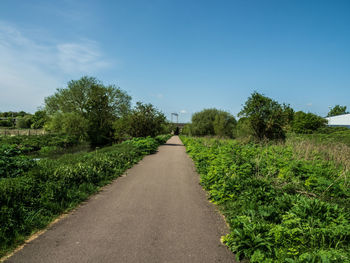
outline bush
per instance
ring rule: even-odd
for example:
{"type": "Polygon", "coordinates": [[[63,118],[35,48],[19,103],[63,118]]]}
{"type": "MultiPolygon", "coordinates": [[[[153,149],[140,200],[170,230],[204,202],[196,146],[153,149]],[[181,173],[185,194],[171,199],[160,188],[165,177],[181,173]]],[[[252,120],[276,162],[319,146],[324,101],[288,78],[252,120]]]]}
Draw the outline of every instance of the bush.
{"type": "Polygon", "coordinates": [[[32,116],[30,115],[26,115],[22,117],[18,117],[16,121],[16,128],[31,128],[32,122],[32,116]]]}
{"type": "Polygon", "coordinates": [[[145,137],[149,136],[154,137],[165,132],[168,128],[168,126],[164,114],[159,111],[151,104],[144,104],[140,102],[137,102],[136,106],[131,112],[131,113],[121,118],[114,122],[115,138],[118,141],[134,137],[145,137]]]}
{"type": "Polygon", "coordinates": [[[243,108],[238,115],[238,116],[246,118],[248,121],[254,138],[260,141],[265,140],[285,140],[285,133],[283,128],[286,124],[286,115],[283,107],[277,102],[256,92],[254,92],[248,99],[245,104],[243,108]]]}
{"type": "Polygon", "coordinates": [[[311,113],[307,113],[300,111],[295,113],[293,122],[292,127],[292,131],[296,133],[303,134],[310,134],[321,128],[326,127],[327,121],[327,120],[321,117],[311,113]]]}
{"type": "Polygon", "coordinates": [[[347,185],[347,178],[350,174],[344,167],[336,165],[333,161],[328,161],[321,158],[317,151],[312,152],[314,158],[306,160],[295,153],[295,149],[288,145],[241,143],[231,140],[222,140],[198,138],[181,137],[187,151],[194,161],[201,178],[201,184],[208,192],[211,200],[219,205],[232,231],[223,240],[236,255],[238,260],[246,258],[253,262],[350,262],[350,212],[349,207],[350,191],[347,185]]]}
{"type": "MultiPolygon", "coordinates": [[[[215,109],[205,109],[192,115],[192,123],[189,127],[190,127],[190,133],[196,136],[215,135],[221,137],[228,137],[232,138],[235,125],[236,125],[236,120],[230,113],[223,111],[215,109]]],[[[185,127],[185,132],[187,132],[186,129],[185,127]]]]}

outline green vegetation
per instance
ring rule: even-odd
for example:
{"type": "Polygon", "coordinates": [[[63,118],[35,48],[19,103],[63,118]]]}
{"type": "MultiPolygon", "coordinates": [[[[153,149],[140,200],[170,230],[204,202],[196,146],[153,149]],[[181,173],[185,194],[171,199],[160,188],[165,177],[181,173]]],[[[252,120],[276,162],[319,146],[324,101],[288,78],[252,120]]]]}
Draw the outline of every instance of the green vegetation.
{"type": "Polygon", "coordinates": [[[227,137],[232,138],[234,134],[233,133],[236,122],[235,118],[231,114],[227,112],[215,109],[205,109],[200,112],[195,113],[192,117],[192,123],[186,126],[183,130],[183,134],[187,134],[196,136],[213,135],[211,136],[227,137]]]}
{"type": "Polygon", "coordinates": [[[181,137],[189,154],[193,159],[200,174],[202,186],[209,192],[210,199],[219,206],[231,228],[231,233],[224,237],[224,242],[236,255],[238,259],[246,258],[253,262],[350,262],[350,216],[349,159],[350,148],[344,144],[325,144],[296,136],[290,135],[285,143],[270,143],[266,144],[242,143],[235,140],[224,140],[201,138],[181,137]],[[339,148],[342,152],[343,158],[339,157],[339,148]]]}
{"type": "Polygon", "coordinates": [[[0,212],[0,257],[12,248],[24,241],[27,236],[44,227],[60,214],[72,208],[92,194],[98,191],[100,187],[108,183],[140,160],[146,154],[154,153],[159,145],[165,142],[171,136],[166,135],[153,138],[135,138],[122,143],[84,154],[67,154],[57,159],[44,159],[35,161],[23,155],[27,151],[27,147],[15,146],[1,146],[0,151],[0,201],[1,205],[0,212]]]}
{"type": "Polygon", "coordinates": [[[130,110],[130,105],[131,97],[125,92],[113,85],[105,86],[95,78],[89,77],[83,77],[78,80],[73,80],[68,83],[68,87],[64,89],[58,89],[55,94],[45,99],[45,111],[49,114],[50,118],[46,126],[48,130],[74,135],[82,137],[90,142],[92,146],[105,145],[113,142],[113,122],[118,119],[126,115],[130,110]]]}
{"type": "Polygon", "coordinates": [[[350,113],[346,111],[347,107],[345,106],[336,105],[332,108],[331,108],[327,115],[327,117],[335,116],[345,114],[346,114],[350,113]]]}
{"type": "Polygon", "coordinates": [[[294,117],[292,125],[292,131],[296,133],[303,134],[309,134],[313,133],[319,129],[324,128],[326,127],[327,121],[327,120],[321,117],[311,113],[305,113],[301,111],[299,111],[294,114],[294,117]]]}
{"type": "Polygon", "coordinates": [[[153,137],[163,133],[167,133],[167,123],[165,115],[159,111],[150,104],[144,104],[140,102],[137,102],[135,107],[131,111],[130,113],[120,118],[114,122],[115,138],[118,141],[122,141],[129,138],[136,137],[144,137],[149,136],[153,137]]]}
{"type": "Polygon", "coordinates": [[[238,115],[238,116],[246,118],[247,123],[251,129],[253,137],[258,140],[268,140],[272,139],[283,140],[285,139],[285,132],[282,128],[288,123],[290,116],[289,112],[293,113],[290,107],[285,105],[281,105],[277,102],[256,92],[254,92],[248,99],[245,104],[243,108],[238,115]]]}
{"type": "Polygon", "coordinates": [[[0,136],[0,145],[3,146],[8,145],[19,149],[21,153],[30,153],[40,151],[44,147],[55,147],[63,149],[67,149],[71,147],[76,146],[79,142],[75,136],[64,135],[50,134],[44,135],[22,136],[0,136]]]}

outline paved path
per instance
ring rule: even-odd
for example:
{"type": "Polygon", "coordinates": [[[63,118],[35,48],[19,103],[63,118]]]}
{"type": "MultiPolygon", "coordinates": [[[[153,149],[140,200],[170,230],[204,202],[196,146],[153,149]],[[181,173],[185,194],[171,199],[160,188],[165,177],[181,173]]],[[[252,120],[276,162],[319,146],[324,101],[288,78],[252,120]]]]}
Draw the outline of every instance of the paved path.
{"type": "Polygon", "coordinates": [[[71,214],[52,226],[43,234],[12,256],[6,262],[44,263],[59,262],[111,262],[115,263],[142,262],[211,262],[234,262],[234,256],[227,248],[220,243],[220,238],[227,230],[225,223],[212,204],[208,202],[205,193],[199,185],[198,175],[179,138],[175,136],[170,139],[166,145],[160,147],[158,153],[146,157],[127,172],[127,176],[119,178],[71,214]]]}

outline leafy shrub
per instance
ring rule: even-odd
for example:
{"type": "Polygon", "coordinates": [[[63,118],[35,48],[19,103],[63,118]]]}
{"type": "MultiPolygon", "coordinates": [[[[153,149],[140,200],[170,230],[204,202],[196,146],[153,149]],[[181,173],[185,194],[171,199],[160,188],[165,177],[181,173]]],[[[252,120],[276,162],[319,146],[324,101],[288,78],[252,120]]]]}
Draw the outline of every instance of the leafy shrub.
{"type": "Polygon", "coordinates": [[[295,113],[293,122],[292,127],[292,131],[296,133],[305,134],[310,134],[321,128],[325,127],[327,123],[327,120],[323,118],[312,113],[307,113],[300,111],[295,113]]]}
{"type": "MultiPolygon", "coordinates": [[[[222,137],[228,137],[232,138],[234,129],[236,122],[235,118],[229,113],[224,111],[219,110],[212,108],[214,109],[205,109],[192,115],[192,123],[189,127],[190,127],[190,133],[195,136],[216,135],[222,137]]],[[[184,133],[186,133],[186,127],[184,133]]]]}
{"type": "Polygon", "coordinates": [[[246,118],[252,131],[252,135],[259,141],[264,140],[285,140],[285,132],[282,128],[286,125],[289,114],[285,114],[291,110],[291,108],[285,105],[283,106],[277,102],[254,91],[245,103],[243,109],[239,112],[238,116],[246,118]]]}
{"type": "Polygon", "coordinates": [[[48,134],[44,135],[21,136],[21,135],[17,136],[5,137],[7,136],[0,137],[0,145],[4,144],[17,145],[21,150],[20,154],[22,153],[26,153],[38,151],[43,147],[53,147],[68,148],[77,145],[79,142],[78,138],[74,136],[54,134],[48,134]]]}
{"type": "Polygon", "coordinates": [[[350,174],[341,166],[337,165],[333,162],[320,158],[319,152],[313,152],[314,158],[305,160],[295,153],[295,149],[291,145],[279,144],[256,144],[252,143],[244,144],[231,140],[220,140],[199,138],[181,137],[189,154],[195,162],[203,187],[207,190],[212,201],[220,206],[231,229],[231,233],[224,237],[224,241],[236,255],[238,259],[249,258],[251,262],[350,262],[350,210],[349,206],[350,196],[350,190],[347,186],[347,178],[350,174]],[[345,172],[347,176],[338,176],[345,172]]]}

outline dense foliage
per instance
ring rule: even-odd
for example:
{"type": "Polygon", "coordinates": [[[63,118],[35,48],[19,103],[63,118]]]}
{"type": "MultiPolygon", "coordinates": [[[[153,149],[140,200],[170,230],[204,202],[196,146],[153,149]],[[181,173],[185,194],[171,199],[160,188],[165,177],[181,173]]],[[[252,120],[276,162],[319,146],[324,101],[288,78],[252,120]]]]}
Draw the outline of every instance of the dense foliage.
{"type": "Polygon", "coordinates": [[[68,154],[56,160],[45,159],[34,162],[24,158],[21,163],[11,157],[16,156],[20,158],[16,148],[12,149],[2,148],[1,158],[6,154],[6,171],[0,168],[1,175],[0,182],[0,256],[4,255],[8,249],[21,242],[34,231],[44,227],[55,217],[64,211],[73,207],[113,179],[119,176],[145,155],[155,152],[160,143],[164,143],[170,136],[166,135],[153,138],[139,138],[89,153],[81,154],[68,154]]]}
{"type": "Polygon", "coordinates": [[[347,112],[347,107],[345,106],[335,105],[335,106],[331,108],[327,115],[327,117],[335,116],[344,114],[348,114],[350,112],[347,112]]]}
{"type": "Polygon", "coordinates": [[[79,143],[78,139],[74,136],[65,135],[51,134],[47,134],[45,135],[19,136],[0,136],[0,145],[9,145],[15,148],[20,150],[19,154],[26,153],[35,152],[40,150],[44,147],[57,147],[66,149],[73,146],[77,145],[79,143]]]}
{"type": "Polygon", "coordinates": [[[29,128],[38,129],[43,128],[44,125],[47,120],[47,116],[45,111],[43,110],[37,110],[34,115],[27,113],[23,111],[19,112],[6,112],[0,113],[0,127],[16,128],[20,128],[20,129],[24,128],[28,129],[29,128]]]}
{"type": "Polygon", "coordinates": [[[190,134],[196,136],[215,135],[215,136],[232,138],[234,134],[233,133],[236,122],[235,118],[229,113],[224,111],[213,108],[211,109],[205,109],[192,115],[192,123],[186,127],[183,131],[184,134],[190,134]]]}
{"type": "Polygon", "coordinates": [[[93,146],[107,144],[112,142],[113,134],[113,122],[125,115],[129,112],[131,97],[124,91],[113,85],[106,86],[96,79],[91,77],[83,77],[78,80],[73,80],[68,83],[68,87],[64,89],[58,89],[55,94],[45,99],[45,109],[51,117],[51,119],[46,126],[47,129],[57,132],[62,132],[78,136],[85,135],[93,146]]]}
{"type": "Polygon", "coordinates": [[[299,111],[294,114],[294,118],[292,126],[292,131],[296,133],[303,134],[310,134],[316,131],[321,128],[325,127],[327,123],[327,120],[319,116],[312,113],[307,113],[300,111],[299,111]]]}
{"type": "Polygon", "coordinates": [[[254,91],[245,103],[243,108],[238,115],[238,116],[246,118],[252,130],[252,134],[256,139],[260,140],[281,139],[285,139],[285,132],[283,129],[289,116],[289,114],[285,114],[285,109],[289,111],[291,109],[286,106],[284,107],[277,102],[254,91]]]}
{"type": "Polygon", "coordinates": [[[348,178],[350,174],[342,165],[325,159],[314,149],[308,153],[307,159],[302,147],[298,153],[293,146],[288,144],[244,144],[231,140],[220,140],[199,138],[181,137],[189,154],[193,159],[200,174],[203,187],[209,191],[210,197],[214,203],[219,204],[231,228],[231,233],[224,237],[224,241],[239,259],[248,258],[253,262],[350,262],[350,192],[348,178]]]}
{"type": "Polygon", "coordinates": [[[144,104],[140,102],[137,102],[135,107],[131,111],[130,113],[120,118],[114,122],[115,135],[114,135],[117,141],[121,141],[128,138],[137,137],[145,137],[149,136],[153,137],[166,132],[166,128],[167,124],[166,118],[164,114],[156,109],[152,104],[144,104]]]}

